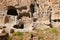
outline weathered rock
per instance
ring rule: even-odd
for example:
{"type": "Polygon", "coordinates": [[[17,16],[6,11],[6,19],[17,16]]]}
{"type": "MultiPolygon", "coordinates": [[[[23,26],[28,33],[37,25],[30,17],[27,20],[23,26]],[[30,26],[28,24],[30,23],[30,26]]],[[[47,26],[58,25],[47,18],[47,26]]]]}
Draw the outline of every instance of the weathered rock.
{"type": "MultiPolygon", "coordinates": [[[[9,24],[9,27],[11,23],[12,26],[16,24],[18,24],[19,25],[17,21],[19,21],[19,19],[22,19],[22,21],[24,21],[24,28],[28,28],[28,29],[33,26],[33,23],[36,23],[38,21],[38,23],[39,25],[36,25],[36,26],[39,26],[40,28],[46,29],[45,28],[49,28],[51,25],[54,26],[54,25],[56,22],[54,23],[53,20],[55,20],[56,19],[57,20],[57,19],[60,19],[60,14],[59,13],[60,13],[60,7],[59,4],[60,4],[60,1],[59,0],[56,1],[56,0],[18,0],[18,1],[17,0],[0,0],[0,12],[1,12],[0,23],[1,23],[1,25],[8,25],[9,24]],[[7,17],[7,11],[9,14],[8,9],[11,9],[12,6],[17,13],[18,15],[16,17],[11,15],[8,15],[8,17],[7,17]],[[33,18],[37,18],[37,21],[33,22],[33,18]],[[7,24],[4,24],[4,23],[7,23],[7,24]],[[47,26],[47,25],[50,25],[50,26],[47,26]],[[10,8],[8,8],[9,6],[10,8]],[[45,27],[46,25],[47,27],[45,27]],[[43,27],[40,27],[43,26],[43,27]],[[30,19],[30,18],[32,18],[30,19]],[[40,24],[42,24],[40,25],[40,24]],[[33,7],[34,6],[34,7],[33,7]],[[26,19],[26,20],[25,20],[26,19]],[[43,25],[42,25],[43,24],[43,25]]],[[[57,24],[60,24],[58,21],[57,24]]],[[[57,25],[57,26],[60,26],[60,25],[57,25]]],[[[14,12],[14,13],[16,13],[14,12]]],[[[13,10],[13,9],[12,9],[13,10]]],[[[35,25],[34,25],[35,26],[35,25]]],[[[16,26],[15,26],[16,27],[16,26]]]]}
{"type": "Polygon", "coordinates": [[[6,33],[0,33],[0,40],[8,40],[8,36],[10,36],[6,33]]]}

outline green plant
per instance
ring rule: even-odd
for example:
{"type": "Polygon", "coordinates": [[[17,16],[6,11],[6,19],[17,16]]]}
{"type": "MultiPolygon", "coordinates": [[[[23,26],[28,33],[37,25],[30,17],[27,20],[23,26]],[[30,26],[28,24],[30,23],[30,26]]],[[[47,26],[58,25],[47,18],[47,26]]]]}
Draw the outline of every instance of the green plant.
{"type": "Polygon", "coordinates": [[[13,36],[19,36],[20,40],[23,40],[23,33],[21,32],[15,32],[14,31],[13,36]]]}
{"type": "Polygon", "coordinates": [[[54,34],[58,35],[58,32],[56,28],[49,28],[44,31],[47,31],[49,33],[56,33],[54,34]]]}
{"type": "Polygon", "coordinates": [[[14,31],[13,36],[20,36],[24,34],[21,32],[15,32],[14,31]]]}
{"type": "Polygon", "coordinates": [[[51,31],[53,33],[57,33],[57,29],[56,28],[52,28],[51,31]]]}
{"type": "Polygon", "coordinates": [[[8,40],[12,40],[12,36],[9,36],[8,40]]]}

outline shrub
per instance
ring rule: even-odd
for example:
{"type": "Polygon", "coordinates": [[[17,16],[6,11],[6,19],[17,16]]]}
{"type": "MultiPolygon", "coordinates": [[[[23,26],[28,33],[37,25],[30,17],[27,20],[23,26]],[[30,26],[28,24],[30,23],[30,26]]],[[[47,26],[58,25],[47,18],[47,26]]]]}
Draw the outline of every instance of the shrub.
{"type": "Polygon", "coordinates": [[[14,31],[13,36],[19,36],[19,39],[22,40],[23,40],[23,33],[21,32],[15,32],[14,31]]]}

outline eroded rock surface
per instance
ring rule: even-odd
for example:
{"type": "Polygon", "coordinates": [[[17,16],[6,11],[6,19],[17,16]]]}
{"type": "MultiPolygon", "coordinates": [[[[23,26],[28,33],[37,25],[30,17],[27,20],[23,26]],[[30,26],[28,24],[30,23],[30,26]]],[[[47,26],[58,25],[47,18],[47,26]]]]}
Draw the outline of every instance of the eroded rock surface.
{"type": "MultiPolygon", "coordinates": [[[[0,15],[1,17],[0,17],[0,25],[4,26],[4,25],[7,26],[7,29],[9,29],[10,30],[11,28],[16,29],[16,28],[13,28],[14,25],[16,25],[16,24],[19,25],[19,22],[23,22],[23,25],[24,25],[24,29],[21,29],[22,31],[25,31],[26,29],[30,31],[31,30],[32,31],[33,28],[35,27],[37,27],[37,28],[41,28],[41,29],[50,28],[51,27],[52,28],[55,24],[56,26],[60,26],[60,25],[57,25],[57,24],[60,24],[60,21],[59,20],[60,20],[60,1],[59,0],[0,0],[0,15]],[[58,20],[58,22],[53,20],[58,20]],[[13,13],[13,15],[12,14],[10,15],[10,13],[13,13]],[[15,12],[17,15],[14,14],[15,12]],[[33,20],[36,19],[36,21],[33,20]],[[8,9],[11,9],[11,10],[8,9]],[[11,11],[11,10],[13,10],[11,11]],[[15,10],[15,11],[14,10],[15,10]],[[9,15],[8,14],[9,14],[9,15]],[[2,24],[3,24],[3,25],[2,24]],[[42,26],[43,26],[43,27],[42,26]],[[29,29],[30,28],[30,29],[29,29]]],[[[20,29],[16,30],[19,31],[20,29]]],[[[20,27],[20,26],[19,27],[20,27]]]]}

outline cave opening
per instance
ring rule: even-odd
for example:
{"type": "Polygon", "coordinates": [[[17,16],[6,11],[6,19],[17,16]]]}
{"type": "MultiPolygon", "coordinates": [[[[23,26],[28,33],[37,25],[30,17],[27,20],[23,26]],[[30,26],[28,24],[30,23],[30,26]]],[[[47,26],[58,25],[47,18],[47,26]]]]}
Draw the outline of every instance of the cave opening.
{"type": "Polygon", "coordinates": [[[56,18],[55,20],[52,21],[57,22],[56,18]]]}
{"type": "Polygon", "coordinates": [[[32,14],[33,17],[33,13],[35,12],[35,4],[31,4],[30,6],[30,10],[32,14]]]}
{"type": "Polygon", "coordinates": [[[52,21],[56,22],[60,22],[60,19],[55,19],[52,21]]]}
{"type": "Polygon", "coordinates": [[[36,22],[37,20],[37,18],[33,18],[33,21],[36,22]]]}
{"type": "Polygon", "coordinates": [[[58,19],[58,22],[60,22],[60,19],[58,19]]]}
{"type": "Polygon", "coordinates": [[[24,28],[24,24],[21,24],[21,26],[17,25],[12,26],[17,29],[23,29],[24,28]]]}
{"type": "Polygon", "coordinates": [[[24,24],[23,23],[22,25],[18,27],[21,29],[25,28],[24,27],[24,24]]]}
{"type": "Polygon", "coordinates": [[[17,16],[18,14],[16,8],[12,6],[8,6],[8,10],[7,8],[8,12],[7,10],[7,15],[17,16]]]}

